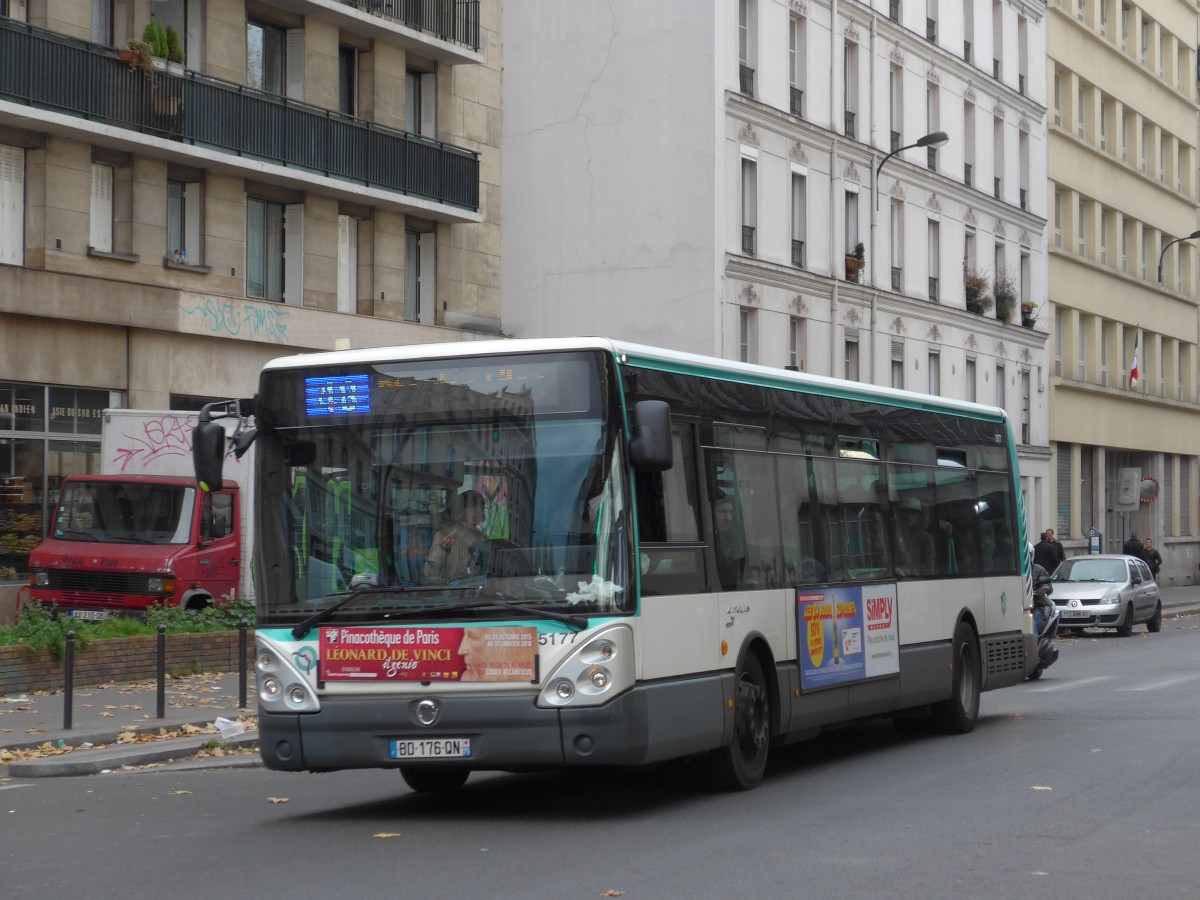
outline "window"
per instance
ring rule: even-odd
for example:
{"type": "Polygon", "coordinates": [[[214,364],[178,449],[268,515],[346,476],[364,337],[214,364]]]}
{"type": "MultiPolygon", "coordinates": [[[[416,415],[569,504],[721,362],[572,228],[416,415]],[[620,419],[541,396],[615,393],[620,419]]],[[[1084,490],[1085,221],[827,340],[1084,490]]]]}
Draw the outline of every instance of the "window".
{"type": "Polygon", "coordinates": [[[792,237],[792,265],[801,269],[806,268],[805,250],[807,205],[806,198],[806,176],[798,172],[793,172],[792,179],[792,221],[791,225],[792,237]]]}
{"type": "Polygon", "coordinates": [[[969,187],[973,187],[973,172],[975,161],[975,121],[976,109],[973,103],[966,101],[964,105],[964,184],[969,187]]]}
{"type": "Polygon", "coordinates": [[[1111,328],[1110,323],[1106,321],[1102,321],[1100,325],[1100,342],[1099,383],[1103,386],[1108,386],[1108,378],[1109,344],[1111,328]]]}
{"type": "Polygon", "coordinates": [[[968,64],[973,61],[972,47],[974,40],[974,30],[975,0],[963,0],[963,11],[962,15],[963,19],[964,39],[964,59],[968,64]]]}
{"type": "MultiPolygon", "coordinates": [[[[91,31],[90,40],[95,43],[107,46],[112,45],[113,41],[112,26],[112,0],[91,0],[91,31]]],[[[10,0],[5,0],[0,6],[0,14],[6,17],[10,14],[10,0]]]]}
{"type": "Polygon", "coordinates": [[[936,43],[937,39],[938,9],[938,0],[927,0],[926,5],[926,36],[929,41],[936,43]]]}
{"type": "Polygon", "coordinates": [[[854,381],[859,380],[859,344],[857,335],[846,338],[844,346],[844,379],[854,381]]]}
{"type": "Polygon", "coordinates": [[[1109,16],[1109,5],[1112,0],[1098,0],[1100,21],[1100,32],[1102,36],[1106,36],[1109,16]]]}
{"type": "Polygon", "coordinates": [[[756,44],[756,0],[739,0],[739,47],[740,91],[748,96],[754,96],[754,73],[756,66],[757,49],[756,44]]]}
{"type": "Polygon", "coordinates": [[[938,222],[931,219],[928,223],[928,295],[930,300],[935,302],[939,300],[940,254],[940,226],[938,222]]]}
{"type": "Polygon", "coordinates": [[[1057,127],[1062,125],[1062,75],[1060,71],[1056,69],[1053,78],[1053,111],[1054,123],[1057,127]]]}
{"type": "MultiPolygon", "coordinates": [[[[162,21],[165,27],[174,26],[183,41],[184,62],[191,70],[202,71],[204,64],[203,39],[204,31],[205,0],[151,0],[151,10],[153,15],[162,21]]],[[[93,0],[93,5],[111,5],[113,0],[93,0]]],[[[112,43],[106,39],[100,43],[112,43]]]]}
{"type": "Polygon", "coordinates": [[[348,215],[338,215],[338,269],[337,292],[338,312],[355,313],[357,309],[358,287],[358,219],[348,215]]]}
{"type": "Polygon", "coordinates": [[[1077,318],[1078,323],[1077,340],[1077,379],[1082,382],[1087,380],[1087,369],[1086,360],[1087,356],[1086,333],[1086,317],[1080,314],[1077,318]]]}
{"type": "Polygon", "coordinates": [[[1054,368],[1054,375],[1061,378],[1063,374],[1063,338],[1064,318],[1062,309],[1056,307],[1054,313],[1054,351],[1055,355],[1054,368]]]}
{"type": "Polygon", "coordinates": [[[845,133],[850,138],[856,138],[856,114],[858,107],[858,48],[856,44],[848,42],[844,44],[844,74],[843,83],[844,87],[845,133]]]}
{"type": "Polygon", "coordinates": [[[1063,245],[1063,196],[1062,191],[1056,189],[1054,195],[1054,246],[1061,249],[1063,245]]]}
{"type": "MultiPolygon", "coordinates": [[[[940,110],[940,98],[939,91],[936,86],[927,84],[926,93],[926,134],[931,134],[939,130],[940,110]]],[[[933,171],[937,171],[937,159],[938,147],[928,146],[926,150],[928,168],[933,171]]]]}
{"type": "Polygon", "coordinates": [[[930,351],[928,355],[928,393],[935,396],[940,396],[940,353],[937,351],[930,351]]]}
{"type": "Polygon", "coordinates": [[[248,297],[301,305],[303,298],[303,204],[284,204],[251,197],[247,201],[246,267],[246,292],[248,297]]]}
{"type": "Polygon", "coordinates": [[[995,198],[1000,199],[1002,195],[1002,180],[1004,169],[1004,142],[1003,121],[997,117],[993,123],[994,167],[994,178],[993,191],[995,198]]]}
{"type": "Polygon", "coordinates": [[[792,16],[789,25],[789,65],[791,94],[790,111],[793,115],[804,117],[803,98],[806,87],[807,39],[806,18],[798,16],[792,16]]]}
{"type": "Polygon", "coordinates": [[[803,318],[791,317],[789,321],[789,335],[788,358],[787,367],[799,371],[803,371],[805,367],[806,349],[806,323],[803,318]]]}
{"type": "Polygon", "coordinates": [[[893,198],[890,209],[891,241],[891,290],[898,293],[903,291],[903,271],[902,262],[904,258],[904,214],[903,201],[893,198]]]}
{"type": "Polygon", "coordinates": [[[1087,202],[1081,197],[1078,202],[1078,219],[1077,250],[1079,256],[1086,256],[1087,222],[1087,202]]]}
{"type": "Polygon", "coordinates": [[[357,115],[358,53],[354,47],[339,46],[339,54],[338,73],[339,77],[338,88],[338,109],[341,113],[352,116],[357,115]]]}
{"type": "Polygon", "coordinates": [[[1108,111],[1109,101],[1102,99],[1100,110],[1100,149],[1107,152],[1108,146],[1108,111]]]}
{"type": "Polygon", "coordinates": [[[1026,444],[1031,444],[1031,378],[1029,369],[1022,369],[1020,376],[1021,404],[1021,443],[1026,444]]]}
{"type": "Polygon", "coordinates": [[[995,405],[1001,408],[1005,407],[1005,365],[997,365],[995,372],[995,405]]]}
{"type": "Polygon", "coordinates": [[[756,237],[755,233],[757,216],[757,167],[756,160],[743,154],[741,161],[742,213],[742,254],[749,256],[756,256],[756,237]]]}
{"type": "Polygon", "coordinates": [[[186,181],[169,179],[167,183],[167,242],[165,250],[166,256],[177,263],[199,265],[204,261],[201,246],[200,183],[196,181],[186,181]]]}
{"type": "Polygon", "coordinates": [[[1107,265],[1108,261],[1108,249],[1109,215],[1108,211],[1102,209],[1100,224],[1100,263],[1107,265]]]}
{"type": "Polygon", "coordinates": [[[282,95],[299,100],[303,100],[303,67],[304,43],[302,29],[286,29],[265,23],[248,20],[246,27],[246,82],[248,86],[271,94],[282,95]]]}
{"type": "Polygon", "coordinates": [[[406,72],[405,89],[405,127],[409,132],[436,139],[437,126],[436,115],[437,81],[435,73],[410,70],[406,72]]]}
{"type": "Polygon", "coordinates": [[[977,396],[976,371],[976,360],[973,358],[969,358],[965,361],[964,378],[965,395],[964,399],[969,402],[976,402],[977,396]]]}
{"type": "Polygon", "coordinates": [[[858,193],[851,191],[845,191],[845,238],[846,254],[853,254],[860,242],[859,233],[858,193]]]}
{"type": "Polygon", "coordinates": [[[891,343],[891,387],[897,389],[904,389],[904,342],[893,340],[891,343]]]}
{"type": "Polygon", "coordinates": [[[1120,270],[1124,273],[1128,273],[1129,236],[1132,226],[1132,222],[1126,218],[1122,217],[1120,221],[1121,239],[1120,264],[1120,270]]]}
{"type": "Polygon", "coordinates": [[[1079,138],[1086,138],[1085,113],[1085,90],[1081,83],[1077,91],[1077,133],[1079,138]]]}
{"type": "Polygon", "coordinates": [[[91,249],[105,253],[113,253],[113,201],[114,171],[112,166],[96,163],[91,163],[91,188],[89,245],[91,249]]]}
{"type": "Polygon", "coordinates": [[[415,230],[410,222],[410,229],[405,232],[405,319],[425,324],[434,324],[436,316],[436,233],[430,229],[422,231],[415,230]]]}
{"type": "Polygon", "coordinates": [[[22,265],[24,261],[23,245],[24,237],[24,170],[25,152],[23,148],[0,144],[0,264],[22,265]]]}
{"type": "Polygon", "coordinates": [[[756,346],[755,319],[753,310],[745,308],[739,308],[738,333],[739,360],[743,362],[757,362],[756,346]]]}
{"type": "Polygon", "coordinates": [[[890,144],[890,151],[896,152],[902,144],[903,104],[903,69],[899,66],[891,66],[889,74],[890,144]]]}

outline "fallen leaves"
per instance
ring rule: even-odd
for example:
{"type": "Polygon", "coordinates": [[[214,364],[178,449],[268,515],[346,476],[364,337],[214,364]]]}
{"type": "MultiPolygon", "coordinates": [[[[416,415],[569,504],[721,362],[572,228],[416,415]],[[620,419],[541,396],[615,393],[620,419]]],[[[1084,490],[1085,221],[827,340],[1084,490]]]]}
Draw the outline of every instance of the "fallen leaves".
{"type": "Polygon", "coordinates": [[[1053,787],[1036,785],[1030,787],[1031,790],[1038,791],[1052,791],[1053,787]]]}
{"type": "Polygon", "coordinates": [[[624,895],[624,892],[620,890],[610,889],[603,892],[600,896],[603,897],[619,897],[624,895]]]}
{"type": "Polygon", "coordinates": [[[188,790],[172,790],[167,792],[169,796],[170,795],[189,795],[193,793],[192,791],[188,790]]]}
{"type": "Polygon", "coordinates": [[[403,837],[402,833],[391,833],[383,832],[381,833],[377,833],[372,836],[374,838],[381,839],[396,838],[403,837]]]}

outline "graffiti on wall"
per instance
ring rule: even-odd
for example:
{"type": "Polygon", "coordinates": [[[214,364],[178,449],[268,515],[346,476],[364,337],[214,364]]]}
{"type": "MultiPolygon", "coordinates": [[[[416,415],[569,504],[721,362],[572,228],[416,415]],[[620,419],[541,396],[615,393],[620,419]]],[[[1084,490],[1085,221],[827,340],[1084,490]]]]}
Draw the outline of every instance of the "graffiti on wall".
{"type": "Polygon", "coordinates": [[[181,306],[180,310],[186,316],[197,317],[211,333],[233,337],[289,343],[288,328],[290,314],[286,309],[260,306],[251,302],[207,297],[193,307],[181,306]]]}

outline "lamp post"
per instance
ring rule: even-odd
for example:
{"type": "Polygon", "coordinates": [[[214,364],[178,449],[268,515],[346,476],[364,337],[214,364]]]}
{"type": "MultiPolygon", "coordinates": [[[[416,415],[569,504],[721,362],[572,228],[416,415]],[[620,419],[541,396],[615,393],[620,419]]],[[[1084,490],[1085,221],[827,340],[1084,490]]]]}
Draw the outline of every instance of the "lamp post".
{"type": "Polygon", "coordinates": [[[1157,268],[1157,279],[1159,284],[1164,284],[1163,267],[1163,259],[1167,250],[1173,245],[1181,242],[1200,238],[1200,229],[1186,236],[1175,239],[1167,243],[1162,249],[1159,256],[1157,268]]]}
{"type": "Polygon", "coordinates": [[[900,147],[886,155],[876,168],[874,183],[874,191],[875,209],[878,210],[878,184],[880,171],[885,163],[891,158],[904,150],[922,147],[931,147],[938,149],[948,142],[949,138],[945,132],[937,131],[923,136],[914,143],[900,147]]]}

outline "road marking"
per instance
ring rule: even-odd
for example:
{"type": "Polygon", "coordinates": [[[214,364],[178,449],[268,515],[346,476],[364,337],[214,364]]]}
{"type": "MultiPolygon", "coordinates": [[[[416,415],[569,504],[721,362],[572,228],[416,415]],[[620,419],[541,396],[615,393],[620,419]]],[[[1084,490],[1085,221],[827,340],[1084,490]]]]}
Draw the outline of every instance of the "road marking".
{"type": "Polygon", "coordinates": [[[1177,676],[1146,684],[1132,687],[1126,687],[1115,689],[1119,691],[1136,692],[1156,690],[1171,687],[1200,679],[1200,674],[1193,674],[1177,676]]]}
{"type": "Polygon", "coordinates": [[[22,783],[16,784],[8,784],[6,785],[0,784],[0,790],[14,789],[32,786],[33,785],[22,783]]]}
{"type": "Polygon", "coordinates": [[[1031,692],[1051,692],[1067,690],[1087,685],[1112,680],[1117,676],[1105,675],[1065,682],[1057,682],[1028,689],[1031,692]]]}

